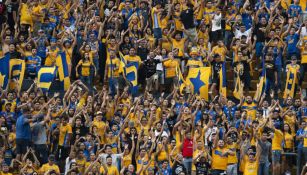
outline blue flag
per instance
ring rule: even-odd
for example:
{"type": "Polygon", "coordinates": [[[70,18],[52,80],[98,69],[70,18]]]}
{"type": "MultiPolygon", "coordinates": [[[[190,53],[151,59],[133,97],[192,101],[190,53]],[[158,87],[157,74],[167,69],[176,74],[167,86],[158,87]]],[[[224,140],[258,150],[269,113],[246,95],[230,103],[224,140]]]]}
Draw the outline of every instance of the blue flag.
{"type": "Polygon", "coordinates": [[[4,57],[0,58],[0,63],[1,67],[0,72],[0,86],[2,89],[6,89],[9,81],[10,66],[9,65],[10,56],[8,52],[7,54],[4,55],[4,57]]]}
{"type": "Polygon", "coordinates": [[[66,53],[64,52],[60,52],[57,57],[56,60],[56,65],[58,70],[59,76],[59,78],[62,84],[63,84],[64,90],[68,90],[68,89],[70,86],[70,81],[68,65],[66,58],[66,53]]]}

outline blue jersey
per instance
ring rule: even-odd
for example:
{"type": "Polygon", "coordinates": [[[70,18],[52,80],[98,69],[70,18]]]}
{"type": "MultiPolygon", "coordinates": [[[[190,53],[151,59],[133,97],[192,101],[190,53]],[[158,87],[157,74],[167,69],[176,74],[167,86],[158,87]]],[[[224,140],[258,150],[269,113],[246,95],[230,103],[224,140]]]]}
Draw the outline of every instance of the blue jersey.
{"type": "Polygon", "coordinates": [[[286,42],[288,46],[287,49],[288,53],[299,53],[299,51],[297,47],[296,46],[299,40],[299,35],[295,33],[296,34],[290,35],[289,34],[286,38],[286,42]]]}
{"type": "Polygon", "coordinates": [[[37,72],[39,69],[41,65],[41,57],[37,56],[29,56],[27,57],[26,58],[26,68],[27,72],[33,73],[37,73],[37,72]]]}
{"type": "Polygon", "coordinates": [[[290,16],[291,17],[298,17],[302,12],[301,6],[293,4],[292,4],[289,6],[288,13],[290,16]]]}

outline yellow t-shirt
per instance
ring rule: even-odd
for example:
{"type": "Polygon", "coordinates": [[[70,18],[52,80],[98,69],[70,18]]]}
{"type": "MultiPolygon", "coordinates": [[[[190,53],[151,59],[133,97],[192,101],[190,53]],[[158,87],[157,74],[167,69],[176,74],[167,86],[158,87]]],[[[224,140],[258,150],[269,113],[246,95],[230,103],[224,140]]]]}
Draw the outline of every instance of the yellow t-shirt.
{"type": "Polygon", "coordinates": [[[280,150],[281,152],[282,148],[283,134],[280,130],[277,129],[275,129],[274,134],[274,136],[272,140],[272,150],[280,150]]]}
{"type": "Polygon", "coordinates": [[[186,40],[187,39],[183,38],[178,41],[176,39],[172,39],[172,41],[173,49],[177,49],[179,50],[178,55],[179,56],[183,56],[184,54],[184,44],[186,40]]]}
{"type": "Polygon", "coordinates": [[[127,62],[138,62],[140,66],[141,62],[142,62],[140,57],[136,55],[135,56],[125,55],[124,58],[127,62]]]}
{"type": "Polygon", "coordinates": [[[105,138],[105,144],[111,145],[112,149],[113,154],[114,153],[117,153],[118,139],[118,137],[114,136],[111,137],[113,138],[105,138]]]}
{"type": "MultiPolygon", "coordinates": [[[[106,125],[106,123],[102,121],[100,121],[94,120],[92,123],[92,125],[97,127],[98,132],[99,136],[103,138],[104,136],[104,132],[106,125]]],[[[103,141],[105,140],[101,139],[102,144],[105,142],[103,141]]]]}
{"type": "Polygon", "coordinates": [[[83,173],[85,169],[86,165],[86,163],[87,163],[85,158],[81,159],[80,161],[80,159],[76,159],[76,163],[78,167],[78,170],[82,172],[83,173]]]}
{"type": "MultiPolygon", "coordinates": [[[[119,171],[118,171],[117,167],[113,166],[107,166],[108,174],[109,175],[119,175],[119,171]]],[[[102,167],[100,167],[100,173],[105,174],[104,168],[102,167]]]]}
{"type": "Polygon", "coordinates": [[[204,21],[206,25],[209,25],[210,22],[212,17],[216,10],[216,8],[214,7],[209,8],[205,7],[203,11],[204,11],[204,15],[203,13],[204,17],[204,21]]]}
{"type": "Polygon", "coordinates": [[[28,5],[26,3],[22,3],[21,5],[20,14],[20,24],[27,24],[33,26],[32,18],[31,13],[31,12],[28,5]]]}
{"type": "Polygon", "coordinates": [[[258,163],[259,165],[258,161],[254,161],[254,162],[247,161],[245,164],[244,171],[244,175],[257,175],[258,173],[258,163]]]}
{"type": "Polygon", "coordinates": [[[191,59],[189,60],[188,61],[186,65],[188,68],[188,66],[193,67],[202,67],[203,65],[202,61],[198,60],[191,59]]]}
{"type": "Polygon", "coordinates": [[[227,50],[223,47],[215,46],[212,48],[212,54],[219,54],[221,56],[221,60],[224,61],[225,61],[226,54],[227,50]]]}
{"type": "Polygon", "coordinates": [[[153,24],[153,28],[161,28],[161,16],[157,11],[159,10],[155,7],[153,7],[151,11],[152,20],[153,24]]]}
{"type": "Polygon", "coordinates": [[[284,120],[285,123],[289,124],[291,131],[292,135],[295,135],[295,131],[296,117],[295,116],[291,116],[285,115],[284,120]]]}
{"type": "Polygon", "coordinates": [[[303,47],[301,47],[301,63],[307,63],[307,47],[306,49],[303,47]]]}
{"type": "Polygon", "coordinates": [[[246,102],[244,102],[242,106],[242,109],[245,109],[247,111],[247,115],[249,118],[250,116],[252,120],[255,120],[256,116],[257,104],[253,102],[250,104],[249,104],[246,102]]]}
{"type": "Polygon", "coordinates": [[[294,147],[294,139],[293,135],[288,133],[284,133],[284,138],[285,142],[283,143],[285,143],[284,148],[291,149],[294,147]]]}
{"type": "Polygon", "coordinates": [[[239,170],[239,171],[244,173],[245,169],[245,165],[248,161],[248,155],[244,155],[240,163],[239,170]]]}
{"type": "Polygon", "coordinates": [[[178,61],[174,59],[172,59],[165,61],[163,64],[163,65],[165,68],[165,77],[168,78],[172,78],[176,76],[176,70],[179,65],[178,61]]]}
{"type": "MultiPolygon", "coordinates": [[[[226,22],[228,20],[232,21],[233,20],[234,22],[236,14],[230,14],[226,13],[226,22]]],[[[230,22],[228,23],[226,23],[225,28],[226,31],[230,31],[231,30],[231,26],[230,22]]]]}
{"type": "Polygon", "coordinates": [[[162,29],[167,28],[168,25],[169,17],[167,16],[162,19],[161,20],[161,29],[164,30],[162,29]]]}
{"type": "Polygon", "coordinates": [[[223,156],[221,155],[227,151],[227,149],[226,148],[220,149],[221,148],[216,148],[212,150],[212,161],[211,166],[213,170],[226,170],[227,168],[228,160],[228,156],[223,156]]]}
{"type": "Polygon", "coordinates": [[[60,128],[59,140],[59,144],[60,146],[64,145],[64,144],[66,140],[65,140],[67,136],[67,134],[72,134],[72,127],[68,124],[64,125],[66,126],[61,125],[60,128]]]}
{"type": "Polygon", "coordinates": [[[0,175],[14,175],[12,173],[8,173],[0,172],[0,175]]]}
{"type": "MultiPolygon", "coordinates": [[[[157,160],[160,161],[167,160],[168,158],[168,154],[164,149],[163,147],[161,150],[161,151],[157,156],[157,160]]],[[[164,146],[162,144],[158,144],[158,147],[159,149],[164,146]]]]}
{"type": "Polygon", "coordinates": [[[5,110],[5,107],[7,103],[11,103],[12,105],[11,104],[11,108],[10,112],[14,112],[16,108],[16,103],[17,105],[16,100],[10,101],[6,100],[8,99],[3,99],[5,100],[2,100],[3,105],[2,106],[2,112],[6,111],[5,110]]]}
{"type": "Polygon", "coordinates": [[[170,40],[167,39],[167,36],[163,35],[162,36],[162,40],[163,38],[162,43],[162,48],[166,49],[168,52],[172,50],[172,43],[168,41],[170,40]]]}
{"type": "Polygon", "coordinates": [[[49,165],[49,163],[44,164],[40,169],[40,172],[44,174],[46,172],[49,170],[53,170],[57,173],[59,174],[60,172],[59,167],[57,165],[53,164],[54,165],[49,165]]]}
{"type": "Polygon", "coordinates": [[[238,162],[237,154],[236,153],[237,143],[232,143],[231,145],[227,145],[227,149],[229,149],[235,153],[234,155],[228,155],[228,164],[234,164],[238,162]]]}
{"type": "Polygon", "coordinates": [[[183,25],[180,19],[180,16],[181,12],[175,12],[173,17],[174,19],[175,25],[175,29],[179,31],[182,31],[183,25]]]}
{"type": "Polygon", "coordinates": [[[107,59],[106,63],[108,67],[108,77],[110,78],[111,76],[115,77],[119,77],[119,72],[120,60],[118,58],[115,58],[111,59],[107,59]]]}
{"type": "Polygon", "coordinates": [[[139,171],[141,169],[142,165],[148,165],[149,161],[147,153],[144,158],[144,162],[143,164],[142,159],[139,155],[136,160],[137,168],[136,170],[139,171]]]}
{"type": "Polygon", "coordinates": [[[32,9],[32,18],[34,21],[38,21],[43,22],[42,12],[42,8],[41,5],[36,5],[38,6],[33,6],[32,9]]]}
{"type": "Polygon", "coordinates": [[[127,167],[132,163],[132,152],[131,152],[127,155],[123,155],[123,163],[124,165],[122,166],[127,167]]]}
{"type": "Polygon", "coordinates": [[[86,61],[80,60],[78,64],[79,65],[81,66],[81,75],[84,76],[90,76],[90,70],[92,63],[92,62],[88,60],[86,61]]]}

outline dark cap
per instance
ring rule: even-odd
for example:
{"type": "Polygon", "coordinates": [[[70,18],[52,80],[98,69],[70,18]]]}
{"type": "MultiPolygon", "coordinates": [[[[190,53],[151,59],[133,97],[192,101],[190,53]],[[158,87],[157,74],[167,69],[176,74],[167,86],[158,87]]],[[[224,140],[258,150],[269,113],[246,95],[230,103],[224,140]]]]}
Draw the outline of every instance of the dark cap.
{"type": "Polygon", "coordinates": [[[55,155],[51,154],[50,154],[48,158],[48,160],[53,161],[55,160],[55,155]]]}

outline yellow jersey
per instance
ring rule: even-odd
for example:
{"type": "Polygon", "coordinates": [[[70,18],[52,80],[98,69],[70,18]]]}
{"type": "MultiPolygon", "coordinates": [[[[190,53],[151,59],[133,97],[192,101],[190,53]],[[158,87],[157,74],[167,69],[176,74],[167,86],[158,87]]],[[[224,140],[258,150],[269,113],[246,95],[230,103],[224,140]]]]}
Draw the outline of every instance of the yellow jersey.
{"type": "Polygon", "coordinates": [[[228,150],[225,148],[222,149],[218,148],[214,148],[216,149],[212,149],[212,161],[211,166],[213,170],[225,170],[227,169],[228,159],[228,155],[221,155],[223,154],[228,150]]]}
{"type": "Polygon", "coordinates": [[[24,24],[31,25],[32,28],[33,24],[30,8],[29,10],[29,8],[28,4],[24,3],[21,4],[20,15],[20,24],[24,24]]]}
{"type": "Polygon", "coordinates": [[[62,125],[60,127],[59,140],[58,144],[61,146],[67,143],[64,142],[68,141],[65,139],[67,139],[67,135],[70,134],[72,134],[72,127],[68,124],[64,125],[66,126],[62,125]]]}
{"type": "MultiPolygon", "coordinates": [[[[119,171],[118,171],[117,167],[113,166],[107,166],[108,175],[119,175],[119,171]]],[[[107,173],[105,172],[103,167],[100,167],[100,171],[99,169],[100,173],[105,174],[107,173]]]]}
{"type": "Polygon", "coordinates": [[[252,161],[254,162],[247,161],[245,164],[244,171],[244,175],[257,175],[258,173],[258,165],[259,165],[258,161],[252,161]]]}
{"type": "Polygon", "coordinates": [[[191,66],[189,67],[202,67],[203,66],[203,62],[200,60],[191,59],[189,60],[188,61],[186,65],[187,67],[191,66]]]}
{"type": "Polygon", "coordinates": [[[40,169],[40,171],[43,175],[45,173],[49,170],[53,170],[58,174],[60,174],[60,171],[58,166],[54,164],[53,165],[49,165],[49,163],[44,164],[40,169]]]}
{"type": "Polygon", "coordinates": [[[176,69],[179,67],[179,64],[177,60],[173,59],[170,59],[168,60],[164,62],[163,61],[163,65],[165,68],[165,77],[167,78],[171,78],[175,77],[177,72],[176,73],[176,69]]]}
{"type": "MultiPolygon", "coordinates": [[[[106,125],[106,123],[102,121],[100,121],[94,120],[92,123],[92,125],[97,127],[97,130],[100,137],[104,138],[104,133],[106,125]]],[[[105,142],[103,141],[105,140],[101,139],[102,144],[105,142]]]]}
{"type": "Polygon", "coordinates": [[[225,47],[215,46],[212,48],[212,54],[219,54],[221,56],[221,60],[224,61],[225,61],[226,53],[227,53],[227,49],[225,47]]]}
{"type": "Polygon", "coordinates": [[[284,132],[284,148],[289,149],[293,149],[294,145],[294,139],[293,135],[286,132],[285,134],[284,132]]]}
{"type": "Polygon", "coordinates": [[[124,165],[122,166],[127,167],[131,164],[132,164],[132,152],[128,153],[130,154],[124,155],[123,156],[123,163],[124,165]]]}
{"type": "Polygon", "coordinates": [[[300,48],[301,52],[301,63],[305,63],[303,64],[307,63],[307,48],[303,47],[300,48]]]}
{"type": "Polygon", "coordinates": [[[81,66],[81,75],[84,76],[90,76],[90,69],[92,64],[93,66],[93,63],[89,60],[86,61],[80,60],[78,64],[78,66],[81,66]]]}
{"type": "Polygon", "coordinates": [[[230,151],[234,152],[234,155],[228,155],[228,161],[227,159],[229,165],[230,164],[234,164],[238,162],[238,160],[236,152],[237,147],[237,143],[231,143],[233,144],[228,145],[230,144],[227,145],[227,149],[232,150],[230,151]]]}
{"type": "Polygon", "coordinates": [[[274,136],[272,140],[272,150],[280,150],[281,152],[282,148],[283,134],[280,130],[276,129],[274,131],[274,136]]]}
{"type": "Polygon", "coordinates": [[[187,39],[183,38],[179,40],[179,41],[175,39],[170,40],[172,41],[172,43],[173,49],[177,49],[179,50],[178,55],[179,56],[184,56],[184,44],[186,40],[187,39]]]}

